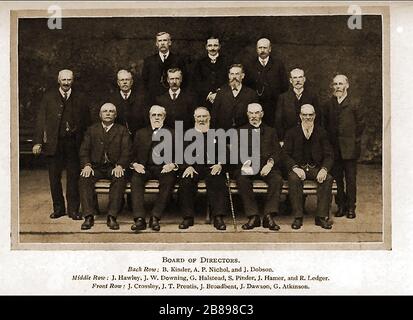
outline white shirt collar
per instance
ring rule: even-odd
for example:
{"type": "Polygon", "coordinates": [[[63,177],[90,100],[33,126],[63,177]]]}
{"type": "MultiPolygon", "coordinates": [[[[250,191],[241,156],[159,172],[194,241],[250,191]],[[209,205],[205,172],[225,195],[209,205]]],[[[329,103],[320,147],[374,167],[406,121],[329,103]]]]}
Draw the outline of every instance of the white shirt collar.
{"type": "Polygon", "coordinates": [[[178,88],[179,89],[174,92],[171,90],[173,89],[169,89],[169,94],[171,98],[172,100],[173,98],[173,93],[175,93],[176,95],[175,99],[177,99],[181,91],[181,90],[182,89],[178,88]]]}
{"type": "MultiPolygon", "coordinates": [[[[129,90],[126,94],[126,99],[128,99],[129,98],[131,94],[131,90],[129,90]]],[[[121,96],[124,100],[125,99],[124,96],[125,98],[125,94],[121,89],[120,91],[121,96]]]]}
{"type": "Polygon", "coordinates": [[[155,131],[157,132],[160,128],[161,130],[162,126],[158,128],[154,128],[151,124],[152,131],[156,132],[155,131]]]}
{"type": "Polygon", "coordinates": [[[164,54],[159,51],[158,53],[162,61],[164,62],[164,55],[166,60],[169,56],[170,52],[168,50],[168,52],[164,54]]]}
{"type": "Polygon", "coordinates": [[[101,121],[102,125],[102,126],[106,131],[107,132],[111,129],[114,124],[113,122],[111,125],[107,126],[102,122],[101,121]],[[108,128],[107,130],[105,129],[108,128]]]}
{"type": "Polygon", "coordinates": [[[215,56],[211,56],[209,53],[208,56],[211,60],[217,60],[218,56],[219,58],[219,53],[218,52],[215,56]]]}
{"type": "Polygon", "coordinates": [[[265,63],[263,64],[267,65],[269,60],[269,55],[267,58],[263,59],[262,60],[259,56],[258,59],[261,64],[265,63]]]}
{"type": "MultiPolygon", "coordinates": [[[[67,96],[67,100],[70,96],[72,91],[72,88],[71,88],[66,92],[67,96]]],[[[59,91],[62,97],[64,97],[65,92],[60,88],[62,87],[59,87],[59,91]]]]}
{"type": "Polygon", "coordinates": [[[296,95],[297,96],[301,96],[304,90],[304,88],[302,88],[299,90],[295,88],[293,88],[293,90],[296,95]]]}
{"type": "Polygon", "coordinates": [[[235,97],[239,94],[242,88],[242,84],[241,83],[237,91],[233,90],[232,89],[231,85],[230,88],[232,92],[232,93],[234,96],[235,97]]]}
{"type": "Polygon", "coordinates": [[[341,104],[343,100],[347,97],[347,91],[343,96],[339,97],[337,97],[338,104],[341,104]]]}

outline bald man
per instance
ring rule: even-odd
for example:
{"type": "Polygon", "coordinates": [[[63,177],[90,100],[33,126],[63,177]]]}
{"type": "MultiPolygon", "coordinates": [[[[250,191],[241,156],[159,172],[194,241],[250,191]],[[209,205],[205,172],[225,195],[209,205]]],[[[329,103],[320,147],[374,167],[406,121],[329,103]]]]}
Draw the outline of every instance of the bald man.
{"type": "Polygon", "coordinates": [[[246,76],[245,80],[245,84],[254,90],[258,96],[258,102],[263,106],[264,116],[263,121],[268,125],[273,127],[274,125],[275,112],[277,107],[277,100],[279,95],[288,90],[288,76],[283,62],[278,58],[271,56],[272,48],[270,40],[266,38],[262,38],[257,41],[256,47],[257,57],[256,57],[245,64],[245,72],[246,76]]]}
{"type": "MultiPolygon", "coordinates": [[[[250,137],[253,131],[259,134],[260,144],[259,154],[254,154],[259,156],[259,169],[254,173],[248,161],[241,163],[235,174],[239,191],[243,204],[245,213],[249,220],[242,227],[245,231],[262,225],[257,201],[254,196],[252,182],[256,179],[263,179],[269,186],[264,205],[264,212],[262,222],[263,227],[277,232],[280,228],[275,221],[275,217],[279,211],[279,200],[283,183],[280,170],[280,165],[282,158],[282,150],[279,143],[275,129],[265,124],[262,120],[264,113],[260,104],[256,103],[248,104],[247,116],[250,123],[239,128],[242,130],[247,130],[250,137]]],[[[242,141],[239,150],[247,145],[242,141]]],[[[254,139],[249,138],[248,143],[254,139]]],[[[252,150],[251,145],[247,149],[252,150]]],[[[250,150],[248,154],[252,154],[250,150]]]]}
{"type": "Polygon", "coordinates": [[[324,108],[324,118],[325,126],[329,134],[329,138],[333,147],[335,162],[332,172],[337,184],[337,193],[335,200],[337,207],[336,217],[340,217],[345,216],[350,219],[356,218],[356,202],[357,186],[356,182],[357,168],[357,159],[359,158],[361,150],[361,138],[364,127],[364,122],[359,101],[348,94],[349,84],[348,78],[344,75],[338,75],[333,78],[332,83],[333,95],[324,108]]]}
{"type": "Polygon", "coordinates": [[[71,88],[74,81],[74,75],[71,70],[65,69],[59,72],[57,80],[59,87],[46,92],[41,102],[37,117],[34,141],[33,152],[36,156],[42,153],[45,155],[48,165],[50,189],[53,205],[53,211],[50,215],[50,218],[55,219],[63,216],[67,213],[69,217],[75,220],[83,219],[79,213],[79,194],[78,183],[80,170],[79,159],[78,155],[81,142],[85,131],[90,122],[89,110],[85,101],[84,96],[78,91],[71,88]],[[66,168],[66,197],[67,207],[63,195],[61,179],[64,168],[66,168]]]}
{"type": "Polygon", "coordinates": [[[95,182],[99,179],[107,179],[111,180],[109,195],[109,199],[107,221],[107,225],[111,230],[119,230],[119,225],[116,220],[117,215],[121,208],[121,203],[126,185],[125,170],[129,165],[131,154],[131,139],[127,128],[119,124],[115,123],[116,114],[116,107],[110,103],[106,103],[101,106],[99,114],[101,121],[90,126],[86,133],[80,149],[80,160],[82,169],[79,184],[82,208],[85,220],[81,227],[82,230],[90,229],[94,224],[95,205],[94,190],[95,182]]]}
{"type": "MultiPolygon", "coordinates": [[[[160,231],[160,220],[163,213],[169,202],[175,183],[178,166],[172,162],[173,156],[170,162],[160,164],[153,158],[156,157],[154,149],[165,138],[161,138],[162,129],[169,132],[173,138],[173,130],[164,127],[165,119],[167,115],[165,108],[158,105],[153,105],[149,112],[150,125],[137,131],[133,144],[133,148],[131,166],[133,173],[131,184],[132,203],[134,222],[131,228],[133,231],[137,231],[146,229],[146,215],[144,205],[144,198],[145,182],[150,179],[155,179],[159,180],[159,194],[150,215],[149,222],[149,227],[155,231],[160,231]]],[[[173,151],[172,144],[170,150],[173,151]]]]}
{"type": "Polygon", "coordinates": [[[294,229],[300,229],[303,224],[303,184],[304,180],[313,180],[317,182],[317,207],[316,211],[315,224],[325,229],[331,229],[331,224],[329,220],[329,213],[331,201],[331,192],[333,179],[330,173],[334,160],[333,152],[326,131],[320,126],[315,123],[316,114],[313,105],[306,104],[301,107],[300,115],[301,119],[301,126],[292,128],[286,132],[284,148],[285,156],[285,162],[288,172],[289,195],[292,207],[293,214],[295,218],[291,226],[294,229]]]}

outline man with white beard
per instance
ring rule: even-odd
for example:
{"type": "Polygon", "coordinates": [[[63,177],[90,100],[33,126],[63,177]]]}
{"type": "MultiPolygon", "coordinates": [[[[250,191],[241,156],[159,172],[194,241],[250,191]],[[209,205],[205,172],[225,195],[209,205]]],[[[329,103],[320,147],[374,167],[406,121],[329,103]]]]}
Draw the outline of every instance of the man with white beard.
{"type": "Polygon", "coordinates": [[[361,152],[361,138],[364,127],[364,123],[360,108],[360,103],[353,97],[348,94],[349,83],[348,78],[344,75],[336,75],[332,81],[333,96],[324,108],[324,115],[325,127],[329,134],[329,138],[333,148],[334,154],[334,166],[332,172],[337,184],[337,194],[335,199],[338,209],[334,216],[339,217],[346,215],[347,218],[352,219],[356,218],[356,197],[357,191],[356,187],[357,161],[361,152]]]}
{"type": "Polygon", "coordinates": [[[289,195],[292,207],[293,214],[295,218],[291,226],[294,229],[300,229],[303,223],[303,184],[304,180],[315,180],[317,183],[317,208],[315,220],[315,224],[325,229],[331,229],[332,227],[328,218],[331,200],[331,192],[333,179],[329,172],[333,166],[334,156],[326,131],[321,127],[314,124],[316,114],[313,106],[309,104],[305,104],[301,108],[300,116],[301,120],[301,126],[293,128],[287,131],[285,138],[284,150],[285,154],[285,162],[288,172],[289,195]]]}
{"type": "Polygon", "coordinates": [[[197,191],[197,185],[200,180],[205,180],[207,191],[207,198],[211,209],[211,213],[214,218],[214,227],[218,230],[226,230],[226,225],[223,218],[228,214],[229,206],[229,198],[226,189],[226,185],[225,170],[222,165],[218,160],[218,145],[214,142],[215,151],[214,158],[208,150],[208,143],[207,135],[210,128],[210,114],[207,108],[203,107],[199,107],[194,110],[195,131],[203,135],[203,140],[199,135],[194,143],[203,143],[203,148],[197,148],[196,152],[199,160],[192,164],[185,163],[180,167],[183,171],[179,185],[179,199],[181,211],[183,215],[183,220],[179,225],[179,229],[186,229],[194,225],[195,206],[195,202],[197,191]]]}

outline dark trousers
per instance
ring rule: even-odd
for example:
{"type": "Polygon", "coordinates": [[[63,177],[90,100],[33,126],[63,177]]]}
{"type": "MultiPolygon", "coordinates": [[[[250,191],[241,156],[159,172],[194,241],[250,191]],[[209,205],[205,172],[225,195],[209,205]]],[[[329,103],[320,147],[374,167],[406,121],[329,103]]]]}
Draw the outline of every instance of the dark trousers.
{"type": "Polygon", "coordinates": [[[264,214],[277,213],[279,212],[279,208],[280,196],[283,183],[280,171],[273,168],[267,176],[263,177],[259,174],[255,175],[242,175],[240,169],[235,171],[235,175],[237,182],[238,189],[243,203],[244,209],[245,214],[249,217],[255,215],[259,215],[259,210],[258,205],[253,192],[253,180],[257,179],[264,180],[268,185],[268,191],[266,197],[264,209],[264,214]]]}
{"type": "Polygon", "coordinates": [[[228,214],[229,206],[229,198],[224,170],[218,175],[211,175],[209,165],[197,165],[193,166],[198,173],[199,174],[194,174],[194,178],[187,177],[180,180],[178,193],[180,206],[183,217],[193,217],[195,213],[195,201],[197,193],[197,185],[200,180],[205,180],[207,191],[207,200],[211,210],[211,214],[214,216],[224,216],[228,214]]]}
{"type": "Polygon", "coordinates": [[[357,167],[357,160],[350,160],[336,159],[332,171],[333,176],[336,181],[337,187],[337,194],[335,198],[335,201],[338,206],[351,210],[355,210],[356,206],[356,199],[357,187],[356,183],[357,167]]]}
{"type": "Polygon", "coordinates": [[[102,166],[93,168],[94,172],[94,176],[90,175],[88,178],[80,177],[79,184],[81,204],[82,206],[84,216],[93,215],[95,214],[95,203],[96,199],[95,194],[95,184],[97,180],[102,179],[107,179],[111,180],[109,194],[108,215],[116,217],[121,208],[122,201],[126,186],[126,177],[124,176],[117,178],[113,175],[111,173],[114,167],[113,165],[104,166],[102,166]]]}
{"type": "MultiPolygon", "coordinates": [[[[303,185],[304,181],[301,180],[295,172],[291,171],[288,176],[289,194],[290,199],[292,208],[293,215],[296,217],[303,217],[303,185]]],[[[328,217],[329,213],[330,205],[332,196],[331,195],[333,180],[332,176],[328,173],[327,176],[323,183],[317,183],[317,211],[316,215],[323,217],[328,217]]],[[[308,172],[305,169],[306,176],[306,180],[316,180],[317,175],[319,171],[319,168],[310,168],[308,172]]]]}
{"type": "Polygon", "coordinates": [[[134,218],[140,217],[145,218],[144,197],[145,183],[150,179],[155,179],[159,180],[159,194],[152,210],[152,215],[160,219],[164,211],[168,204],[172,194],[176,180],[176,174],[174,170],[168,173],[161,173],[163,165],[155,166],[148,166],[145,170],[145,174],[140,174],[135,171],[133,173],[131,181],[131,191],[133,214],[134,218]]]}
{"type": "Polygon", "coordinates": [[[78,184],[80,169],[80,165],[77,147],[76,145],[75,138],[59,138],[55,155],[47,157],[49,176],[50,189],[53,203],[53,211],[56,213],[66,213],[65,200],[63,195],[61,179],[64,168],[66,168],[66,189],[67,211],[69,215],[77,214],[79,211],[79,206],[80,202],[78,184]]]}

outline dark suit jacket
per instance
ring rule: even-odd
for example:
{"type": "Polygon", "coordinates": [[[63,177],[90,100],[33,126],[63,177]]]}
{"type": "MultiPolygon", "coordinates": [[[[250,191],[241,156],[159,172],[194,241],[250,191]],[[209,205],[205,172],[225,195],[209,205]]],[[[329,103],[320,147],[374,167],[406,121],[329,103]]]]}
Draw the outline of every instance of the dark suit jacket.
{"type": "Polygon", "coordinates": [[[279,139],[282,141],[284,140],[284,136],[287,130],[293,127],[301,125],[301,120],[299,116],[301,106],[305,104],[310,104],[314,106],[316,114],[315,123],[322,126],[322,114],[318,104],[318,100],[316,96],[311,91],[306,88],[303,92],[300,100],[298,100],[295,93],[291,87],[288,91],[282,94],[278,97],[277,108],[275,115],[275,125],[279,139]]]}
{"type": "Polygon", "coordinates": [[[101,123],[95,123],[89,127],[86,133],[80,149],[80,157],[81,167],[84,167],[88,163],[92,164],[92,167],[98,166],[104,164],[100,161],[104,158],[105,147],[109,162],[114,165],[120,165],[125,169],[129,167],[131,155],[131,140],[130,135],[126,127],[115,123],[107,134],[106,146],[104,137],[105,133],[101,123]]]}
{"type": "Polygon", "coordinates": [[[133,90],[132,91],[128,99],[126,100],[122,97],[119,90],[117,90],[106,99],[106,102],[110,102],[114,104],[117,108],[117,116],[114,122],[124,125],[128,129],[133,139],[137,130],[144,127],[148,125],[149,121],[149,108],[144,104],[143,93],[139,93],[133,90]]]}
{"type": "Polygon", "coordinates": [[[210,59],[208,55],[196,61],[193,71],[192,83],[197,93],[198,102],[201,105],[205,105],[206,99],[210,91],[214,93],[222,86],[228,81],[228,68],[230,63],[228,58],[220,54],[217,59],[215,63],[211,63],[210,59]]]}
{"type": "Polygon", "coordinates": [[[160,105],[166,109],[166,113],[165,126],[169,128],[175,129],[175,121],[184,121],[184,130],[188,129],[193,126],[194,120],[193,114],[196,106],[195,97],[183,89],[182,88],[179,96],[174,100],[172,100],[168,92],[164,93],[163,95],[156,98],[156,104],[160,105]]]}
{"type": "MultiPolygon", "coordinates": [[[[260,169],[264,166],[271,157],[274,161],[274,168],[279,167],[283,157],[283,152],[280,146],[276,131],[275,129],[269,126],[262,122],[259,129],[260,139],[260,169]]],[[[248,154],[254,156],[251,151],[252,149],[252,144],[250,143],[251,131],[257,129],[248,123],[248,124],[242,126],[238,129],[248,130],[249,141],[247,145],[248,145],[248,154]]],[[[239,133],[239,152],[241,148],[246,146],[246,142],[241,140],[241,136],[239,133]]],[[[241,159],[240,160],[240,166],[242,166],[241,159]]]]}
{"type": "Polygon", "coordinates": [[[264,68],[256,57],[245,64],[245,79],[244,83],[251,88],[256,91],[259,97],[259,101],[262,105],[264,113],[264,117],[263,119],[268,125],[273,126],[278,96],[282,93],[288,90],[289,85],[288,76],[283,63],[280,59],[276,58],[270,56],[267,64],[264,68]]]}
{"type": "MultiPolygon", "coordinates": [[[[152,156],[152,147],[162,142],[156,142],[155,140],[154,145],[152,139],[153,135],[153,131],[151,126],[147,126],[147,127],[139,129],[136,133],[133,143],[132,154],[132,163],[136,162],[145,166],[147,165],[149,161],[152,156]]],[[[173,130],[168,129],[164,127],[162,128],[167,130],[171,133],[172,139],[171,152],[172,150],[172,161],[174,161],[174,147],[173,149],[174,141],[174,134],[173,130]]]]}
{"type": "Polygon", "coordinates": [[[364,120],[360,109],[360,105],[352,97],[348,95],[339,106],[336,96],[331,98],[324,107],[324,118],[325,126],[329,134],[330,141],[334,149],[336,160],[341,155],[342,159],[347,160],[359,158],[361,150],[361,138],[364,127],[364,120]]]}
{"type": "MultiPolygon", "coordinates": [[[[315,163],[319,167],[325,167],[329,171],[331,170],[334,160],[334,154],[328,138],[327,133],[322,127],[315,125],[311,138],[312,142],[312,157],[315,163]]],[[[294,127],[288,130],[286,134],[283,147],[285,154],[285,162],[288,172],[292,170],[293,166],[303,164],[303,150],[304,152],[303,144],[305,138],[301,126],[299,127],[294,127]]]]}
{"type": "Polygon", "coordinates": [[[170,52],[168,58],[163,63],[158,53],[155,54],[144,59],[144,62],[142,72],[142,77],[145,95],[145,105],[150,107],[154,104],[156,97],[161,95],[169,90],[169,86],[167,82],[167,70],[171,68],[180,68],[183,73],[183,82],[182,87],[185,87],[186,78],[187,76],[185,59],[179,55],[170,52]]]}
{"type": "Polygon", "coordinates": [[[212,123],[211,128],[222,128],[226,130],[230,128],[238,127],[244,124],[248,123],[247,112],[248,104],[258,101],[256,93],[251,89],[244,85],[243,84],[238,96],[234,98],[231,87],[227,84],[222,87],[218,92],[212,108],[212,123]]]}
{"type": "MultiPolygon", "coordinates": [[[[61,95],[58,89],[54,89],[45,93],[45,94],[41,102],[36,122],[36,129],[34,141],[35,144],[42,144],[42,152],[46,155],[55,155],[58,140],[60,123],[61,121],[63,104],[61,95]]],[[[72,113],[74,125],[76,126],[75,137],[78,148],[79,148],[85,131],[90,123],[90,116],[89,109],[85,100],[84,96],[75,89],[72,89],[72,91],[68,101],[71,100],[73,111],[72,113]]]]}

